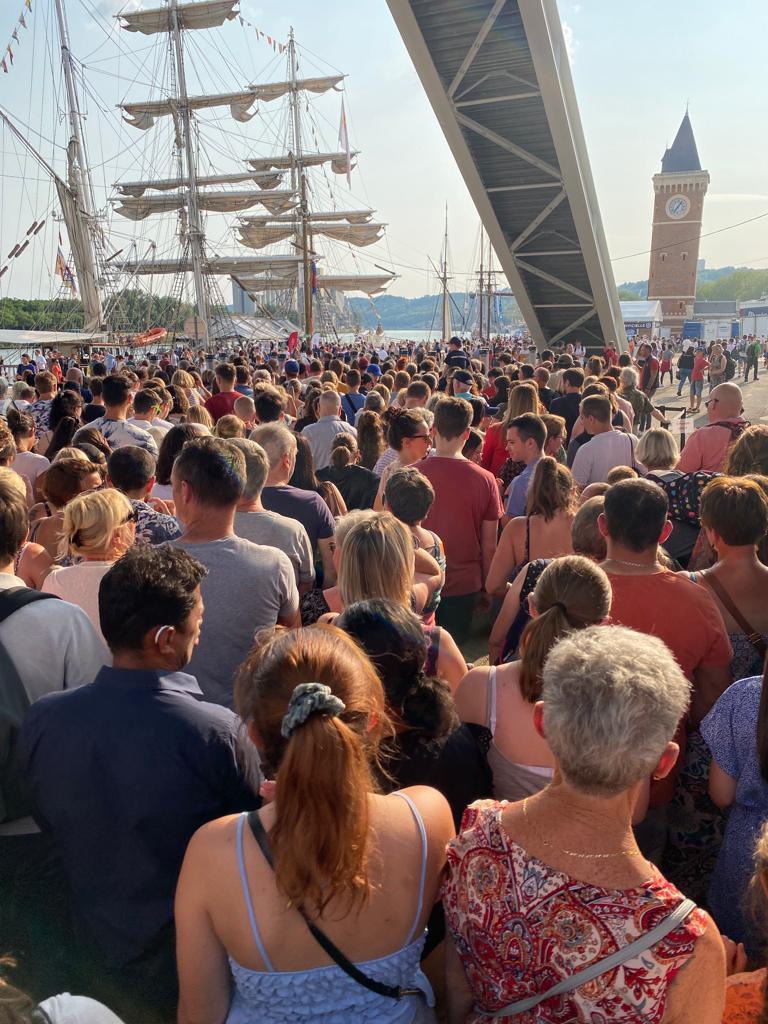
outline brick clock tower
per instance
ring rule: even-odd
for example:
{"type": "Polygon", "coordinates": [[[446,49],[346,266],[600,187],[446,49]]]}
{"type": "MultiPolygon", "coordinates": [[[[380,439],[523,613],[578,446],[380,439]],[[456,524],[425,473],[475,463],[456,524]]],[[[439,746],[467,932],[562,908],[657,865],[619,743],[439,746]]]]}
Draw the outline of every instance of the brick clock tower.
{"type": "Polygon", "coordinates": [[[687,110],[672,145],[663,155],[661,172],[652,177],[655,195],[648,291],[648,298],[660,300],[663,314],[662,325],[675,334],[681,334],[684,320],[692,316],[695,296],[699,247],[704,199],[710,179],[709,172],[702,170],[687,110]]]}

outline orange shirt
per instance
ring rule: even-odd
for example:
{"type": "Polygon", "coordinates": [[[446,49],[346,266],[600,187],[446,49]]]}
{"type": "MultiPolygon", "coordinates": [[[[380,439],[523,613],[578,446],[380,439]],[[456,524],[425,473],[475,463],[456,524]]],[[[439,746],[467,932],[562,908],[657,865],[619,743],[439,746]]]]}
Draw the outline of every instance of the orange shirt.
{"type": "Polygon", "coordinates": [[[732,648],[720,613],[712,598],[703,587],[699,587],[686,576],[665,570],[650,575],[617,575],[608,573],[613,595],[610,615],[613,622],[659,638],[670,648],[686,676],[692,681],[695,670],[700,667],[728,665],[732,657],[732,648]]]}
{"type": "Polygon", "coordinates": [[[757,1024],[760,1018],[764,1003],[764,990],[766,978],[766,968],[751,972],[739,973],[728,978],[726,984],[726,1001],[723,1019],[723,1024],[757,1024]]]}

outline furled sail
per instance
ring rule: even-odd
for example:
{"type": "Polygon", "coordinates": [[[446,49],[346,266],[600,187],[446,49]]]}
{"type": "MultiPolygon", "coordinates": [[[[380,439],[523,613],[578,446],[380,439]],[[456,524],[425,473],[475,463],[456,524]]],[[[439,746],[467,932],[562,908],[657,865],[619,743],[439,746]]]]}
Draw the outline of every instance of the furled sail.
{"type": "MultiPolygon", "coordinates": [[[[229,106],[232,117],[239,122],[247,122],[256,114],[251,109],[258,95],[254,89],[237,92],[205,95],[188,97],[188,107],[195,110],[212,108],[220,106],[229,106]]],[[[119,108],[125,112],[124,120],[133,127],[146,131],[153,126],[157,118],[170,115],[178,111],[179,104],[176,98],[167,98],[162,100],[148,101],[120,104],[119,108]]]]}
{"type": "MultiPolygon", "coordinates": [[[[374,295],[384,292],[396,275],[375,275],[339,274],[337,275],[319,275],[317,279],[317,288],[322,290],[361,291],[369,295],[374,295]]],[[[238,279],[246,291],[256,293],[261,291],[285,289],[296,285],[298,278],[297,273],[276,274],[272,272],[250,277],[238,279]]]]}
{"type": "MultiPolygon", "coordinates": [[[[309,91],[316,94],[321,94],[333,89],[345,78],[344,74],[335,76],[319,77],[296,80],[295,89],[309,91]]],[[[289,80],[284,82],[268,83],[260,85],[254,85],[250,87],[256,94],[257,98],[267,102],[282,97],[292,90],[295,86],[289,80]]]]}
{"type": "MultiPolygon", "coordinates": [[[[198,185],[203,187],[212,185],[235,184],[245,182],[253,182],[263,189],[276,189],[282,179],[282,173],[268,173],[251,171],[242,173],[204,176],[198,176],[196,180],[198,185]]],[[[186,179],[180,178],[152,180],[118,183],[117,187],[123,195],[138,197],[142,196],[146,190],[169,191],[186,187],[187,183],[186,179]]]]}
{"type": "Polygon", "coordinates": [[[317,276],[317,287],[324,290],[361,291],[369,295],[374,295],[384,292],[396,275],[340,275],[317,276]]]}
{"type": "MultiPolygon", "coordinates": [[[[351,223],[368,223],[373,216],[374,210],[357,210],[352,211],[310,212],[307,216],[309,221],[347,221],[351,223]]],[[[296,222],[296,216],[291,213],[276,217],[257,215],[247,216],[240,219],[246,224],[254,224],[281,223],[289,221],[296,222]]]]}
{"type": "MultiPolygon", "coordinates": [[[[311,222],[310,229],[312,235],[322,235],[340,241],[362,247],[374,244],[381,239],[385,225],[378,223],[351,224],[347,223],[321,223],[311,222]]],[[[297,223],[260,223],[251,221],[239,224],[237,229],[239,233],[238,241],[243,245],[254,248],[262,248],[286,239],[297,232],[297,223]]]]}
{"type": "MultiPolygon", "coordinates": [[[[204,211],[226,213],[248,209],[257,205],[263,205],[273,212],[282,212],[296,205],[295,193],[290,190],[258,191],[250,191],[214,192],[199,191],[197,198],[199,208],[204,211]]],[[[134,221],[142,220],[152,215],[172,212],[187,205],[188,198],[186,193],[177,192],[169,194],[159,195],[127,196],[120,199],[120,205],[115,208],[115,212],[134,221]]]]}
{"type": "MultiPolygon", "coordinates": [[[[240,278],[266,271],[281,274],[298,266],[302,261],[302,256],[295,255],[275,256],[212,257],[206,260],[205,268],[208,273],[216,275],[235,275],[240,278]]],[[[155,275],[185,273],[192,270],[192,264],[189,256],[172,259],[142,260],[121,262],[117,268],[124,273],[147,274],[155,275]]]]}
{"type": "MultiPolygon", "coordinates": [[[[240,0],[203,0],[203,2],[180,4],[176,8],[179,27],[183,29],[204,29],[222,26],[226,20],[233,20],[238,16],[237,4],[240,0]]],[[[171,30],[170,9],[165,7],[119,13],[118,17],[122,22],[121,27],[129,31],[150,35],[171,30]]]]}
{"type": "MultiPolygon", "coordinates": [[[[103,313],[100,295],[96,281],[96,268],[86,215],[80,206],[75,195],[63,181],[57,177],[54,179],[63,218],[66,227],[76,271],[78,284],[85,315],[84,331],[101,330],[103,313]]],[[[74,156],[70,145],[68,156],[71,169],[74,156]]]]}
{"type": "MultiPolygon", "coordinates": [[[[326,153],[302,154],[301,163],[304,167],[318,166],[329,162],[334,173],[341,174],[347,174],[347,154],[344,152],[326,153]]],[[[269,158],[249,159],[248,164],[255,170],[262,171],[290,169],[296,162],[296,158],[289,153],[269,158]]],[[[354,159],[360,151],[353,151],[349,154],[351,162],[351,170],[355,167],[354,159]]]]}

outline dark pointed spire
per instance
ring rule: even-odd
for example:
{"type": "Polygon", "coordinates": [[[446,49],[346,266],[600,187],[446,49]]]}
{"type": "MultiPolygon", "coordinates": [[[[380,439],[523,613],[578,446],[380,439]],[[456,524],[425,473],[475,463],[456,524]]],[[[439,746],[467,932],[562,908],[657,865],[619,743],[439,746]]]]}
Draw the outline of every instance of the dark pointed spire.
{"type": "Polygon", "coordinates": [[[671,147],[667,148],[662,159],[662,173],[681,173],[702,170],[687,107],[686,112],[671,147]]]}

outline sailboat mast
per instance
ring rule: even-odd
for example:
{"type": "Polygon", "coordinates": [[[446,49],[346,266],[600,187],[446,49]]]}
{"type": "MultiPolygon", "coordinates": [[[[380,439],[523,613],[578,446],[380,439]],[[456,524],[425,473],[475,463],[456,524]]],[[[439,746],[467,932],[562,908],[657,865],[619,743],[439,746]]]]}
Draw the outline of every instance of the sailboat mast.
{"type": "Polygon", "coordinates": [[[484,272],[483,261],[484,239],[484,231],[481,223],[480,236],[480,258],[479,281],[479,340],[483,341],[483,309],[484,287],[484,272]]]}
{"type": "Polygon", "coordinates": [[[305,334],[311,335],[313,326],[312,277],[310,253],[309,220],[306,174],[302,159],[301,124],[299,102],[298,73],[294,33],[291,27],[289,34],[289,55],[291,88],[290,101],[293,125],[294,145],[294,162],[300,193],[300,244],[303,263],[303,298],[305,334]]]}
{"type": "Polygon", "coordinates": [[[75,153],[76,179],[75,183],[84,211],[92,218],[95,214],[95,205],[90,175],[85,155],[81,120],[82,116],[74,78],[73,61],[69,45],[68,27],[63,0],[55,0],[55,7],[61,46],[61,55],[65,81],[71,137],[75,153]]]}
{"type": "Polygon", "coordinates": [[[197,315],[208,330],[208,298],[204,273],[204,237],[198,201],[197,190],[196,164],[191,127],[191,118],[187,92],[182,39],[177,7],[179,0],[170,0],[169,11],[174,50],[179,97],[179,108],[183,139],[186,156],[186,178],[188,189],[188,232],[190,243],[192,269],[195,288],[197,315]]]}
{"type": "Polygon", "coordinates": [[[492,290],[493,286],[492,267],[492,251],[490,238],[488,238],[488,260],[487,283],[487,330],[489,342],[492,334],[492,290]]]}
{"type": "Polygon", "coordinates": [[[452,332],[450,309],[450,294],[448,288],[448,212],[446,203],[445,222],[445,227],[443,251],[443,271],[442,275],[443,295],[442,320],[442,338],[444,343],[448,342],[452,332]]]}

